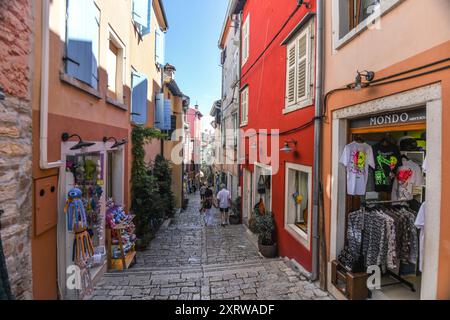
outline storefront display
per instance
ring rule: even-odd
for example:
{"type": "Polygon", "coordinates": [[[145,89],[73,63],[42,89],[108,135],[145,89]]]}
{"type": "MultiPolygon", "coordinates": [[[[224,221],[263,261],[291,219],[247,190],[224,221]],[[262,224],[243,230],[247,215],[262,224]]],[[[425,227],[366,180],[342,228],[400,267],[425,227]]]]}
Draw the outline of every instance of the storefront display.
{"type": "Polygon", "coordinates": [[[351,142],[345,146],[339,160],[346,170],[346,183],[347,197],[345,219],[344,236],[344,243],[337,255],[336,263],[349,272],[363,272],[370,267],[379,267],[382,275],[382,288],[369,294],[371,298],[384,297],[391,287],[398,287],[397,294],[414,297],[420,287],[424,253],[423,240],[425,205],[424,205],[426,186],[425,173],[422,169],[426,156],[426,128],[425,124],[426,114],[421,110],[369,117],[365,119],[356,119],[349,122],[349,138],[351,142]],[[390,119],[398,119],[395,126],[384,123],[390,119]]]}

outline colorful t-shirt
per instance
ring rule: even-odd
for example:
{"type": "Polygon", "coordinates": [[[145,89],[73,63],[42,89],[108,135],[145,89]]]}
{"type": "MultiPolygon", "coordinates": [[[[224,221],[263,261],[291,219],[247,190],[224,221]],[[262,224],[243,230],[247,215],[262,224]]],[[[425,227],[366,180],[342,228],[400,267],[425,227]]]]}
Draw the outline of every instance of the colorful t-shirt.
{"type": "Polygon", "coordinates": [[[414,162],[410,160],[402,159],[402,166],[398,168],[395,180],[393,184],[392,197],[391,195],[392,200],[397,200],[408,201],[413,199],[413,187],[421,187],[423,182],[423,178],[422,171],[419,165],[414,162]]]}
{"type": "Polygon", "coordinates": [[[401,155],[399,150],[397,146],[391,143],[384,145],[381,142],[373,146],[373,152],[375,164],[374,176],[375,188],[375,192],[392,192],[392,187],[395,175],[397,171],[401,164],[401,155]]]}
{"type": "Polygon", "coordinates": [[[340,161],[347,169],[347,193],[350,195],[365,195],[367,186],[369,166],[375,168],[374,160],[373,156],[372,149],[367,143],[352,142],[345,147],[342,155],[340,161]]]}

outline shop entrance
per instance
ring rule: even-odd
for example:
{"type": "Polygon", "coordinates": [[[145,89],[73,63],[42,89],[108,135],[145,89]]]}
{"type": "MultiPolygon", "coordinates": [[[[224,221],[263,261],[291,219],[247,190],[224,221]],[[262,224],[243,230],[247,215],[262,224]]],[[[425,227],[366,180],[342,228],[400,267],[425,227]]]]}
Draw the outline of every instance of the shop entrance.
{"type": "MultiPolygon", "coordinates": [[[[419,235],[423,224],[418,217],[426,195],[426,152],[427,148],[426,131],[426,122],[420,121],[384,126],[361,127],[362,121],[358,119],[349,122],[349,133],[346,147],[340,161],[346,163],[347,173],[347,186],[344,247],[338,259],[341,265],[352,268],[358,259],[362,259],[364,268],[360,272],[370,267],[379,267],[381,278],[378,288],[367,290],[367,298],[376,299],[420,299],[423,246],[419,235]],[[361,185],[354,186],[363,175],[359,176],[356,170],[366,171],[365,176],[367,182],[364,190],[357,190],[361,185]]],[[[426,112],[424,108],[414,110],[414,114],[421,114],[417,119],[426,119],[426,112]]],[[[393,119],[394,113],[387,116],[379,116],[378,119],[393,119]]],[[[407,119],[412,112],[404,112],[397,115],[403,114],[403,119],[407,119]]]]}

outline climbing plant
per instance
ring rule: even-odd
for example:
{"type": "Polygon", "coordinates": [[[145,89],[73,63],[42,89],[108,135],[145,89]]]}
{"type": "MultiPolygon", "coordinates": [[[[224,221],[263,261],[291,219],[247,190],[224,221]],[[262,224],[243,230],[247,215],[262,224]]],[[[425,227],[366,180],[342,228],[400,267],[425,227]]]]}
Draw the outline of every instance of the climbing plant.
{"type": "Polygon", "coordinates": [[[133,127],[132,134],[132,154],[131,193],[132,198],[131,207],[131,212],[135,215],[136,235],[141,241],[144,247],[150,240],[155,222],[158,218],[158,214],[163,210],[162,204],[158,187],[157,179],[152,175],[145,161],[145,144],[153,139],[164,138],[160,131],[150,128],[146,128],[142,126],[133,127]]]}
{"type": "Polygon", "coordinates": [[[157,155],[153,164],[152,173],[156,180],[158,184],[159,194],[162,200],[164,209],[163,212],[166,217],[172,217],[175,212],[175,199],[174,194],[172,190],[172,170],[171,163],[161,155],[157,155]]]}

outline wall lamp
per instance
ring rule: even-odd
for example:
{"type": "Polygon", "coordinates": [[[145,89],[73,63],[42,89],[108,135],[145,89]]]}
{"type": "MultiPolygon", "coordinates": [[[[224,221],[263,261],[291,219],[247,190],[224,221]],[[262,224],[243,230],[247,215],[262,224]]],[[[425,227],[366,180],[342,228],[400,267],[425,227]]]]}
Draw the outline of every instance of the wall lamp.
{"type": "Polygon", "coordinates": [[[284,147],[281,149],[279,150],[282,152],[289,153],[293,151],[293,150],[290,146],[290,144],[292,144],[296,147],[297,147],[297,143],[299,143],[295,140],[288,140],[286,141],[285,142],[284,147]]]}
{"type": "Polygon", "coordinates": [[[375,74],[374,72],[370,71],[365,71],[361,72],[357,71],[357,75],[355,79],[355,84],[353,89],[356,91],[358,91],[362,89],[363,87],[367,87],[370,82],[374,80],[375,74]],[[365,83],[362,82],[362,77],[364,77],[367,82],[365,83]]]}
{"type": "Polygon", "coordinates": [[[115,142],[111,147],[111,149],[114,149],[119,147],[128,143],[127,139],[125,138],[120,141],[116,141],[118,140],[114,137],[103,137],[103,142],[105,143],[111,140],[113,140],[115,142]]]}
{"type": "Polygon", "coordinates": [[[69,149],[72,150],[77,150],[95,145],[95,143],[83,141],[81,137],[77,134],[70,135],[67,133],[63,133],[62,136],[62,141],[65,142],[74,137],[77,137],[79,140],[78,144],[69,149]]]}
{"type": "Polygon", "coordinates": [[[310,1],[307,2],[303,0],[297,0],[298,6],[300,7],[304,4],[307,9],[310,9],[311,7],[310,1]]]}

